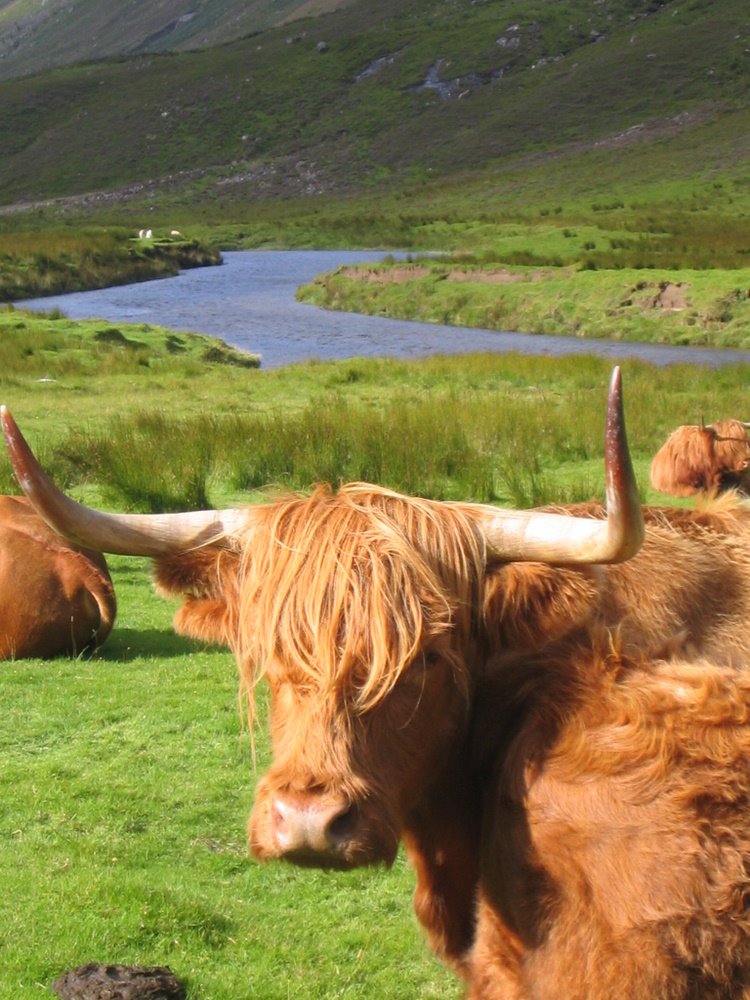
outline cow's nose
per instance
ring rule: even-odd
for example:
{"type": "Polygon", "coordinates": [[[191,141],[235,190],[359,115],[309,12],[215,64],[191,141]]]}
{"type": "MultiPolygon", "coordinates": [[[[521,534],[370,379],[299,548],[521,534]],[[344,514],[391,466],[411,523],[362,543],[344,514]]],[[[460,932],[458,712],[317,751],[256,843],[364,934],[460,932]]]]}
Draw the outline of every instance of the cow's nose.
{"type": "Polygon", "coordinates": [[[272,829],[277,848],[282,855],[294,857],[295,855],[336,859],[354,833],[357,821],[357,808],[343,800],[312,794],[288,793],[278,793],[273,800],[271,808],[272,829]]]}

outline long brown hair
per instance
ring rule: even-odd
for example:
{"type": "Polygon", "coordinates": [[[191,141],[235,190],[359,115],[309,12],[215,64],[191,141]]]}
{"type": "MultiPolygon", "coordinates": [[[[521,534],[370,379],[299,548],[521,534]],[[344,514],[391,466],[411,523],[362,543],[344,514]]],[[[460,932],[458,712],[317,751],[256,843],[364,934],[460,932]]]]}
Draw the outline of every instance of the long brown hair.
{"type": "Polygon", "coordinates": [[[406,497],[382,488],[351,483],[334,493],[327,487],[318,487],[311,497],[293,498],[267,506],[253,524],[253,546],[243,546],[237,654],[245,685],[250,688],[283,653],[284,668],[297,684],[326,696],[346,692],[348,701],[360,712],[375,706],[394,686],[411,661],[434,640],[453,629],[471,629],[470,609],[479,607],[478,590],[486,561],[483,542],[469,508],[406,497]]]}

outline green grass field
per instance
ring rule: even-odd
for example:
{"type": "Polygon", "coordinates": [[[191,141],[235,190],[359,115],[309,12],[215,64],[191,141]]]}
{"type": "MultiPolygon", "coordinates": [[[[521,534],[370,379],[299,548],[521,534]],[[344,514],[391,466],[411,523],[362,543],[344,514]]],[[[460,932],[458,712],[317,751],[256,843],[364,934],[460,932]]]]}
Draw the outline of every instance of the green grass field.
{"type": "MultiPolygon", "coordinates": [[[[325,873],[256,863],[247,856],[245,830],[255,782],[268,760],[263,701],[253,738],[243,725],[232,656],[176,637],[169,626],[175,606],[154,596],[145,560],[111,557],[120,611],[113,635],[90,660],[7,662],[0,668],[2,815],[0,819],[0,1000],[27,1000],[44,995],[52,979],[89,961],[169,965],[188,985],[190,1000],[243,1000],[247,998],[444,998],[460,996],[460,984],[429,954],[411,910],[413,877],[402,856],[392,870],[325,873]]],[[[255,478],[242,488],[237,477],[258,459],[256,476],[288,488],[306,488],[323,474],[337,482],[370,467],[378,481],[430,495],[481,498],[488,481],[499,500],[517,504],[601,496],[604,401],[610,367],[602,360],[472,356],[411,362],[363,360],[296,366],[271,372],[201,360],[206,340],[185,337],[181,354],[164,350],[164,331],[122,326],[123,338],[142,341],[139,365],[126,345],[104,366],[95,325],[0,312],[2,343],[18,338],[0,378],[0,394],[49,466],[79,497],[118,508],[187,505],[194,482],[173,454],[212,443],[203,486],[214,504],[258,498],[255,478]],[[105,442],[136,442],[128,474],[116,481],[105,442]],[[153,480],[169,480],[168,496],[136,496],[144,454],[153,480]],[[411,465],[395,443],[409,441],[411,465]],[[324,427],[322,438],[309,440],[314,426],[324,427]],[[38,381],[45,371],[53,371],[54,382],[38,381]]],[[[646,481],[650,456],[676,422],[743,414],[749,373],[743,366],[711,371],[626,364],[624,374],[629,435],[643,495],[657,500],[646,481]]]]}

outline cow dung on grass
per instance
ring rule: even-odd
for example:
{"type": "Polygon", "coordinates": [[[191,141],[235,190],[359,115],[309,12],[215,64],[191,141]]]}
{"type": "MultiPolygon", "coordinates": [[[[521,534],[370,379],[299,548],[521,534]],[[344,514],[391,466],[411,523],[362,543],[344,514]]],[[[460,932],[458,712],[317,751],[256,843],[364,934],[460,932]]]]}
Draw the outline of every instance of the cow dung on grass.
{"type": "Polygon", "coordinates": [[[186,992],[184,986],[168,967],[140,967],[106,964],[90,963],[67,972],[54,981],[52,988],[62,1000],[185,1000],[186,992]]]}

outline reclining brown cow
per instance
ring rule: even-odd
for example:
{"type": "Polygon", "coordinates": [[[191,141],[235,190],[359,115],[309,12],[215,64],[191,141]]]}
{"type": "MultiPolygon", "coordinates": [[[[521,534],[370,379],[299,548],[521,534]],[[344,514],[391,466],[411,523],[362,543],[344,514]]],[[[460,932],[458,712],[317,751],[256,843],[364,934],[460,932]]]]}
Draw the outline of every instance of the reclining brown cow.
{"type": "Polygon", "coordinates": [[[611,387],[607,437],[607,512],[594,505],[565,511],[503,511],[477,504],[429,502],[360,483],[247,508],[176,515],[107,515],[82,507],[60,494],[39,468],[7,411],[1,416],[17,475],[45,519],[69,537],[107,551],[153,556],[158,586],[186,598],[174,621],[179,632],[231,646],[249,699],[261,677],[270,685],[274,761],[259,786],[249,826],[250,847],[257,857],[333,868],[392,861],[402,839],[418,876],[414,905],[434,949],[464,977],[471,1000],[680,1000],[750,997],[750,777],[747,764],[750,706],[747,675],[736,667],[747,660],[750,613],[750,514],[734,500],[699,512],[646,510],[644,528],[621,423],[618,373],[611,387]]]}
{"type": "Polygon", "coordinates": [[[111,631],[116,613],[115,595],[105,559],[101,553],[66,542],[39,517],[25,497],[0,496],[0,587],[4,596],[0,605],[0,659],[77,655],[102,643],[111,631]]]}
{"type": "Polygon", "coordinates": [[[747,470],[750,462],[750,440],[747,433],[748,424],[733,418],[702,426],[682,425],[671,434],[652,460],[650,474],[652,486],[660,492],[682,497],[700,493],[717,493],[736,488],[746,494],[750,493],[750,475],[747,470]]]}

